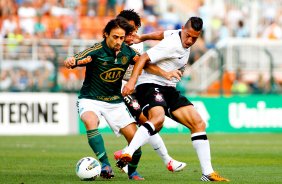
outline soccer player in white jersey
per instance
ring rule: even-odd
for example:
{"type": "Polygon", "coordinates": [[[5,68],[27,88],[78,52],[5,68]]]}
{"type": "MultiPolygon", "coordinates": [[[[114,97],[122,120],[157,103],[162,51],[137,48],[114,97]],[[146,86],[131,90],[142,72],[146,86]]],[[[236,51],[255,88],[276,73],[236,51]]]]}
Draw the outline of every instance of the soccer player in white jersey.
{"type": "Polygon", "coordinates": [[[191,17],[177,34],[173,34],[165,39],[142,55],[134,67],[131,77],[128,82],[123,88],[122,92],[123,96],[127,95],[133,92],[136,83],[137,81],[136,96],[142,108],[144,114],[149,120],[141,126],[136,132],[132,141],[125,150],[116,164],[118,167],[122,167],[130,161],[135,150],[146,143],[150,137],[154,135],[162,129],[166,111],[169,111],[173,118],[185,126],[190,129],[192,144],[195,149],[199,159],[202,171],[202,176],[200,179],[203,181],[229,181],[228,179],[224,178],[214,171],[211,162],[210,145],[206,133],[206,125],[205,123],[190,101],[176,90],[177,80],[171,80],[143,71],[138,80],[138,77],[146,63],[152,63],[158,66],[165,71],[171,71],[182,67],[187,64],[190,52],[190,47],[194,44],[201,33],[203,23],[201,18],[197,17],[191,17]]]}
{"type": "MultiPolygon", "coordinates": [[[[168,153],[167,149],[162,139],[158,133],[157,133],[148,140],[154,149],[162,159],[168,170],[173,172],[177,172],[183,170],[186,165],[186,163],[181,162],[177,161],[171,157],[168,153]]],[[[124,101],[133,116],[137,121],[140,125],[141,124],[147,121],[147,119],[142,113],[142,111],[139,104],[134,95],[129,95],[124,97],[124,101]]],[[[132,25],[136,28],[136,33],[141,24],[141,20],[138,14],[133,10],[122,10],[118,16],[118,17],[122,17],[126,19],[132,25]]],[[[143,42],[141,42],[137,44],[133,44],[133,41],[136,35],[134,33],[130,35],[126,35],[125,42],[138,52],[141,54],[143,53],[143,42]]],[[[130,66],[126,73],[124,77],[125,80],[128,80],[131,74],[132,69],[134,65],[130,66]]],[[[155,66],[152,66],[148,65],[147,70],[154,73],[154,71],[158,71],[159,67],[155,66]]],[[[118,160],[123,150],[119,150],[114,153],[114,158],[118,160]]],[[[127,172],[127,166],[122,169],[126,172],[127,172]]],[[[159,72],[158,72],[154,74],[159,74],[159,72]]],[[[154,39],[154,36],[151,37],[154,39]]]]}

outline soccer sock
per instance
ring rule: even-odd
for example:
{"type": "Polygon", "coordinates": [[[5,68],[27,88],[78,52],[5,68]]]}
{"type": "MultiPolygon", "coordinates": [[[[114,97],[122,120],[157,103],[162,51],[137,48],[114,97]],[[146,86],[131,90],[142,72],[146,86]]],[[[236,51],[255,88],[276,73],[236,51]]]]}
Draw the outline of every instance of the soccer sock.
{"type": "Polygon", "coordinates": [[[128,147],[124,149],[124,151],[125,153],[129,153],[131,155],[140,147],[147,143],[152,133],[153,136],[155,130],[154,125],[150,122],[146,121],[143,125],[139,127],[134,136],[128,147]]]}
{"type": "Polygon", "coordinates": [[[196,132],[198,133],[193,133],[191,136],[192,143],[197,153],[200,163],[202,171],[202,174],[207,175],[211,174],[214,171],[212,167],[211,161],[210,146],[209,142],[207,138],[206,132],[196,132]]]}
{"type": "Polygon", "coordinates": [[[88,130],[87,132],[88,142],[90,146],[94,152],[101,163],[104,164],[110,165],[106,152],[103,139],[101,134],[99,133],[98,129],[94,129],[92,130],[88,130]]]}
{"type": "Polygon", "coordinates": [[[168,152],[166,147],[163,141],[163,140],[159,134],[158,132],[157,134],[153,135],[149,138],[149,144],[151,144],[154,149],[162,159],[166,165],[167,165],[172,158],[168,155],[168,152]]]}
{"type": "Polygon", "coordinates": [[[130,176],[134,171],[135,173],[137,166],[138,168],[138,164],[142,154],[141,148],[140,148],[136,150],[132,156],[132,161],[128,163],[128,176],[130,176]]]}

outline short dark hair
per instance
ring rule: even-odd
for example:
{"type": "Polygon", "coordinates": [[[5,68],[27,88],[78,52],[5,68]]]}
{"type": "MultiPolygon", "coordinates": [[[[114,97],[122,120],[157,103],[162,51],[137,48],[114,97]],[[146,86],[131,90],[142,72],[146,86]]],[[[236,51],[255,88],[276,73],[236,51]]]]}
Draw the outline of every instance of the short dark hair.
{"type": "Polygon", "coordinates": [[[130,25],[127,20],[121,17],[118,17],[118,18],[110,20],[105,27],[103,31],[103,38],[105,38],[105,34],[108,34],[109,35],[112,29],[118,28],[122,28],[124,31],[125,29],[126,35],[135,30],[134,26],[130,25]]]}
{"type": "Polygon", "coordinates": [[[141,19],[138,13],[137,13],[132,9],[128,9],[130,10],[123,10],[116,16],[118,17],[122,17],[129,21],[133,21],[138,28],[141,26],[141,19]]]}
{"type": "Polygon", "coordinates": [[[191,26],[195,31],[201,31],[203,27],[203,20],[199,17],[190,17],[188,21],[186,22],[185,27],[188,28],[191,26]],[[189,24],[190,22],[191,24],[189,24]]]}

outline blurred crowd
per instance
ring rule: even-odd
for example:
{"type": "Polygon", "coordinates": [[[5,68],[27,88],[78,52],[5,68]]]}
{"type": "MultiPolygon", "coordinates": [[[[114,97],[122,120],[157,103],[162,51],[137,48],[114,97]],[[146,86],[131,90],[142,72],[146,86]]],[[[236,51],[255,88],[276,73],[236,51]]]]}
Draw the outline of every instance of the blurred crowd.
{"type": "Polygon", "coordinates": [[[173,29],[178,28],[181,23],[178,16],[171,6],[168,8],[167,13],[161,15],[157,12],[158,4],[158,0],[1,0],[0,9],[1,19],[0,17],[1,38],[8,38],[13,35],[17,37],[19,35],[24,38],[49,38],[64,39],[68,38],[87,39],[101,39],[102,35],[101,32],[107,22],[118,14],[122,9],[133,9],[141,15],[143,19],[143,27],[145,32],[160,29],[168,28],[173,29]]]}
{"type": "MultiPolygon", "coordinates": [[[[102,31],[107,22],[118,14],[122,9],[133,9],[138,12],[142,19],[142,25],[139,31],[139,34],[147,33],[155,31],[171,29],[179,29],[188,17],[196,15],[204,18],[204,32],[192,48],[191,55],[188,62],[192,64],[219,41],[231,37],[260,37],[270,39],[282,39],[282,1],[272,0],[256,0],[247,2],[239,0],[168,0],[164,1],[160,0],[0,0],[0,40],[5,40],[8,42],[2,50],[7,51],[8,54],[3,54],[2,59],[7,60],[12,60],[25,59],[25,55],[17,55],[16,44],[22,43],[24,40],[45,39],[52,39],[69,40],[73,39],[92,40],[102,40],[102,31]]],[[[54,66],[50,71],[50,67],[44,71],[44,65],[39,67],[39,69],[30,70],[20,66],[13,66],[13,71],[11,72],[2,68],[0,72],[0,90],[23,91],[45,91],[49,88],[60,90],[61,89],[68,90],[79,89],[82,80],[81,71],[66,71],[61,65],[61,61],[65,58],[56,55],[63,53],[67,54],[68,45],[56,49],[49,45],[43,45],[41,51],[40,60],[49,60],[54,66]],[[35,76],[41,76],[43,82],[36,81],[35,76]],[[23,84],[28,87],[16,87],[23,84]],[[40,88],[40,85],[45,86],[40,88]]],[[[145,49],[150,47],[156,43],[154,40],[150,42],[146,42],[145,49]]],[[[27,53],[32,52],[32,48],[24,47],[28,50],[27,53]]]]}

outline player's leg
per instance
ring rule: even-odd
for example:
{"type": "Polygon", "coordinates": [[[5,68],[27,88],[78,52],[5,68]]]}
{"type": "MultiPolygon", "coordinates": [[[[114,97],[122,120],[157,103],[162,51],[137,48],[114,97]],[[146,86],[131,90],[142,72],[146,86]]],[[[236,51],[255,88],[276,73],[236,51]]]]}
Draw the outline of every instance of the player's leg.
{"type": "MultiPolygon", "coordinates": [[[[154,149],[162,159],[166,166],[169,171],[175,172],[183,170],[186,166],[186,163],[177,161],[169,156],[167,149],[159,133],[156,133],[150,137],[149,142],[152,146],[154,149]]],[[[163,106],[164,107],[166,106],[166,102],[163,100],[171,99],[170,96],[170,95],[167,91],[167,87],[164,87],[156,85],[151,87],[153,87],[153,98],[148,102],[151,102],[152,103],[148,106],[153,107],[159,105],[163,106]]],[[[145,109],[144,111],[146,114],[146,108],[143,109],[145,109]]],[[[143,114],[144,113],[140,114],[143,115],[143,114]]]]}
{"type": "Polygon", "coordinates": [[[168,153],[168,151],[159,133],[156,133],[150,137],[148,142],[153,148],[161,158],[163,161],[168,170],[172,172],[177,172],[183,170],[186,166],[187,164],[183,162],[180,162],[172,158],[168,153]]]}
{"type": "MultiPolygon", "coordinates": [[[[123,96],[123,100],[129,111],[134,118],[134,119],[138,121],[139,119],[143,122],[145,122],[147,120],[145,116],[143,116],[145,119],[145,121],[143,121],[143,118],[138,118],[141,117],[142,111],[138,102],[134,94],[130,94],[132,95],[128,95],[124,97],[123,96]]],[[[123,150],[119,150],[115,152],[114,153],[114,157],[116,161],[120,159],[120,157],[122,154],[123,150]]],[[[126,173],[128,173],[128,165],[126,165],[126,166],[122,168],[122,171],[126,173]]],[[[137,124],[139,124],[138,122],[137,124]]]]}
{"type": "MultiPolygon", "coordinates": [[[[180,162],[176,160],[175,160],[169,155],[166,147],[159,133],[156,133],[156,134],[150,137],[148,141],[148,142],[153,148],[161,158],[169,171],[175,172],[180,171],[186,166],[186,163],[180,162]]],[[[147,119],[142,112],[142,111],[137,99],[136,100],[135,94],[133,94],[124,97],[124,101],[126,105],[130,112],[137,121],[139,125],[144,124],[147,120],[147,119]]],[[[119,159],[122,153],[122,149],[114,153],[114,157],[117,161],[119,159]]],[[[127,166],[123,167],[123,171],[127,173],[127,166]]]]}
{"type": "MultiPolygon", "coordinates": [[[[138,166],[138,164],[142,154],[141,147],[139,147],[133,154],[131,158],[131,161],[129,161],[128,166],[128,173],[129,179],[136,180],[143,180],[145,179],[141,176],[139,174],[136,170],[138,166]]],[[[137,130],[137,128],[135,124],[131,124],[121,129],[120,128],[120,132],[124,135],[129,145],[132,139],[133,139],[134,135],[137,130]]]]}
{"type": "Polygon", "coordinates": [[[206,134],[206,128],[205,123],[198,112],[196,110],[193,105],[186,105],[188,106],[183,106],[177,109],[172,112],[173,116],[177,119],[177,121],[181,123],[185,126],[190,129],[191,133],[191,138],[194,149],[195,149],[199,159],[202,171],[202,176],[201,180],[204,181],[229,181],[229,180],[222,177],[216,173],[214,171],[211,162],[210,144],[206,134]]]}
{"type": "Polygon", "coordinates": [[[159,91],[158,86],[156,86],[151,84],[147,85],[141,85],[137,87],[137,93],[138,99],[142,99],[141,106],[146,107],[142,109],[146,112],[144,114],[148,117],[148,121],[147,121],[139,127],[132,140],[128,147],[124,149],[124,153],[122,154],[120,159],[117,163],[116,165],[121,168],[126,165],[127,160],[130,160],[130,158],[135,151],[136,150],[140,147],[146,143],[147,143],[151,136],[157,133],[162,127],[165,117],[165,113],[164,108],[166,105],[161,93],[159,91]]]}
{"type": "MultiPolygon", "coordinates": [[[[135,120],[129,112],[125,104],[124,103],[121,103],[117,104],[111,104],[107,110],[107,111],[103,113],[104,116],[111,128],[118,137],[120,134],[124,135],[124,136],[128,143],[129,144],[133,137],[137,129],[137,127],[135,123],[135,120]]],[[[144,178],[138,174],[136,170],[142,153],[140,148],[135,151],[130,160],[128,166],[128,173],[129,179],[138,180],[143,180],[144,178]]],[[[107,108],[107,106],[104,107],[107,108]]]]}
{"type": "Polygon", "coordinates": [[[114,177],[114,173],[112,171],[111,165],[110,165],[106,151],[103,138],[98,129],[99,117],[98,119],[99,110],[95,110],[96,111],[95,113],[93,109],[97,109],[95,105],[93,100],[91,100],[81,99],[80,101],[79,99],[77,104],[81,120],[82,120],[86,128],[87,134],[88,142],[91,148],[101,163],[102,164],[101,177],[103,177],[109,179],[113,177],[114,177]]]}

